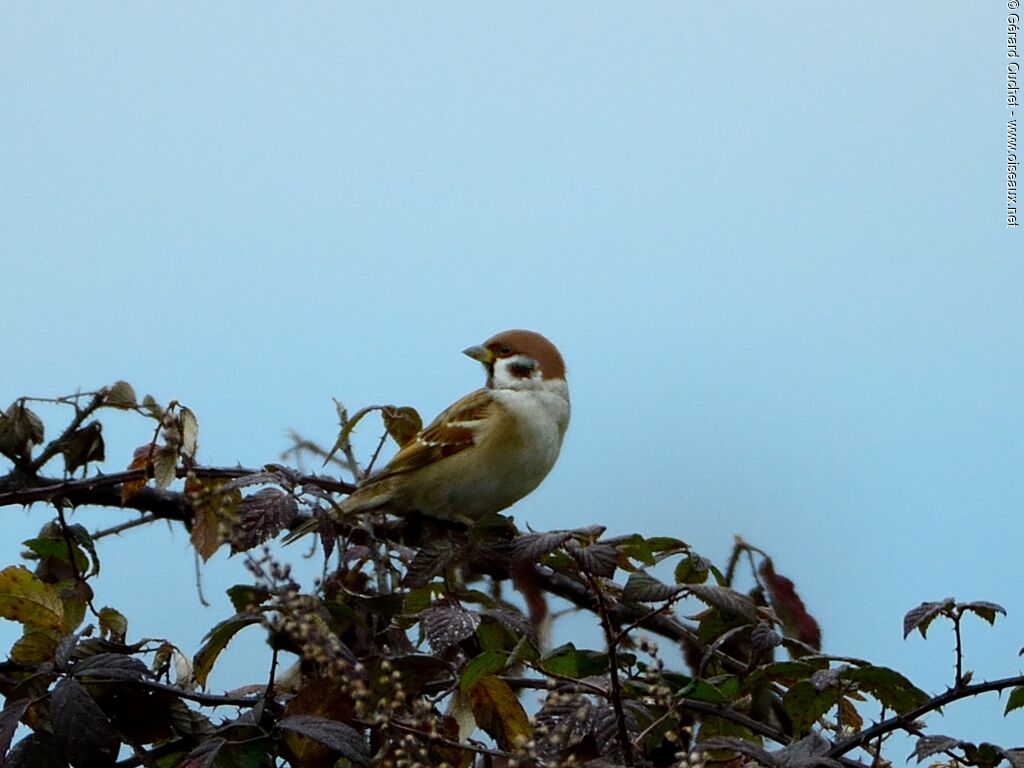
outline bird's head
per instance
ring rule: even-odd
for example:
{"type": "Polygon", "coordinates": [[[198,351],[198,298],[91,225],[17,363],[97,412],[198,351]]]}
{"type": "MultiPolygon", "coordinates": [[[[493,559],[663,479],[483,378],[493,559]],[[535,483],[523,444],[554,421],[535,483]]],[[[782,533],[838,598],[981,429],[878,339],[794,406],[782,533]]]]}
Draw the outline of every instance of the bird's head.
{"type": "Polygon", "coordinates": [[[465,349],[463,353],[482,363],[488,372],[487,387],[498,389],[518,389],[533,388],[552,382],[565,380],[565,366],[563,358],[554,344],[541,334],[526,330],[509,330],[497,334],[481,344],[465,349]]]}

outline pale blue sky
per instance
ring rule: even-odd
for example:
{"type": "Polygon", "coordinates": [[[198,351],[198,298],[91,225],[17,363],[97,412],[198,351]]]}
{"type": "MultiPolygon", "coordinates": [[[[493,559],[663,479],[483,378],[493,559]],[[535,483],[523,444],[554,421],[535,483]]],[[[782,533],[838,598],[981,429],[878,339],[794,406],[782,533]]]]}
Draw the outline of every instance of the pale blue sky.
{"type": "MultiPolygon", "coordinates": [[[[165,401],[177,397],[200,415],[202,461],[253,465],[276,460],[291,427],[329,443],[334,435],[333,395],[356,407],[376,401],[415,405],[428,417],[482,381],[482,372],[458,351],[510,326],[540,329],[560,345],[569,364],[575,412],[562,459],[544,487],[513,510],[518,521],[544,528],[606,523],[612,531],[672,534],[721,559],[736,532],[771,552],[822,623],[827,650],[891,664],[934,691],[952,680],[952,640],[938,628],[932,641],[901,640],[901,615],[925,598],[992,599],[1011,611],[995,630],[968,628],[969,664],[983,678],[1016,672],[1024,631],[1021,591],[1024,239],[1005,229],[1005,9],[1002,3],[785,4],[589,3],[6,3],[0,5],[0,270],[6,321],[0,400],[89,389],[123,378],[165,401]]],[[[186,535],[160,527],[148,533],[142,559],[134,536],[108,546],[100,598],[128,612],[134,635],[169,635],[190,650],[227,608],[196,609],[186,535]],[[157,604],[133,606],[129,585],[152,584],[157,604]],[[152,569],[125,586],[116,574],[152,569]]],[[[1002,721],[1002,703],[954,707],[936,731],[1012,744],[1022,720],[1002,721]]],[[[123,467],[149,427],[115,415],[110,423],[107,472],[123,467]]],[[[11,512],[0,554],[8,563],[46,514],[11,512]]],[[[209,596],[240,578],[240,566],[219,556],[207,570],[209,596]]],[[[123,519],[117,512],[89,510],[79,516],[90,528],[123,519]]],[[[0,625],[0,646],[9,646],[12,627],[0,625]]],[[[238,684],[226,670],[214,684],[238,684]]]]}

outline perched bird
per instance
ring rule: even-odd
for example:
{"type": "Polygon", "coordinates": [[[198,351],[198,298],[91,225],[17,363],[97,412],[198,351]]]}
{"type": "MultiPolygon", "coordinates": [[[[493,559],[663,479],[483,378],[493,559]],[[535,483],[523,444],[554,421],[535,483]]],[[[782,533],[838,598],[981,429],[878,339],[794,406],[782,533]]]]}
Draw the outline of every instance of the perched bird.
{"type": "MultiPolygon", "coordinates": [[[[341,514],[378,510],[398,514],[417,511],[431,517],[468,523],[512,505],[535,489],[555,465],[570,418],[570,402],[563,358],[553,343],[539,333],[525,330],[507,330],[463,352],[483,364],[487,371],[486,385],[452,404],[402,448],[381,471],[364,480],[356,491],[339,505],[341,514]]],[[[316,525],[298,527],[289,538],[295,538],[316,525]]]]}

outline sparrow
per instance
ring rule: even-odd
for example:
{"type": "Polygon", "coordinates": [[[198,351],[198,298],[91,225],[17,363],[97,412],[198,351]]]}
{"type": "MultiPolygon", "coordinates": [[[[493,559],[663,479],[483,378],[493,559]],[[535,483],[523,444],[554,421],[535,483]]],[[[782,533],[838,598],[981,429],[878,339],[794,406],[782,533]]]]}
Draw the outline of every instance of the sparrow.
{"type": "MultiPolygon", "coordinates": [[[[570,404],[564,360],[555,345],[538,332],[509,329],[463,352],[483,364],[487,373],[486,385],[454,402],[401,448],[383,469],[367,478],[338,507],[340,515],[379,511],[401,515],[417,511],[431,518],[469,523],[509,507],[537,488],[556,463],[570,418],[570,404]]],[[[315,528],[316,520],[310,526],[301,526],[289,536],[289,540],[315,528]]]]}

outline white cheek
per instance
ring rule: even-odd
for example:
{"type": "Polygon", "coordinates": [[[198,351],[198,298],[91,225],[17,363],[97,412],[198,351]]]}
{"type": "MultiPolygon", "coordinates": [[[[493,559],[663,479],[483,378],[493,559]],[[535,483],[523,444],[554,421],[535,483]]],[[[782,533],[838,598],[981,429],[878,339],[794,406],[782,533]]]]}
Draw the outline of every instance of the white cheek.
{"type": "Polygon", "coordinates": [[[496,388],[519,389],[534,389],[543,379],[543,374],[536,362],[527,357],[514,356],[514,357],[498,359],[494,362],[493,369],[492,386],[496,388]],[[532,366],[533,370],[529,378],[524,378],[513,373],[512,368],[515,364],[532,366]]]}

